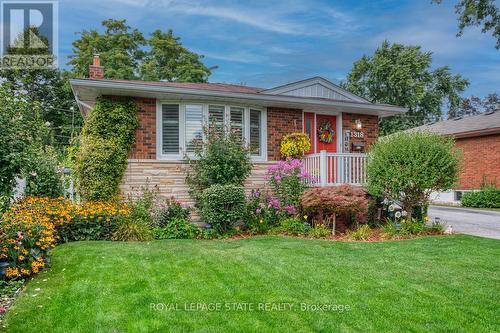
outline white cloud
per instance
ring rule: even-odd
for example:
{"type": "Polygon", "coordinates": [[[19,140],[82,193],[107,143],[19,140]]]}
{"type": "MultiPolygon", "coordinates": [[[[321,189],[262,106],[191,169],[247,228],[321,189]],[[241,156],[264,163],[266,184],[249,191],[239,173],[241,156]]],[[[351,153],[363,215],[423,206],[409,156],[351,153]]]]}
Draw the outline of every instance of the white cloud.
{"type": "Polygon", "coordinates": [[[265,31],[293,35],[315,36],[326,35],[338,35],[344,32],[351,31],[358,26],[350,15],[330,7],[316,7],[313,2],[299,3],[292,1],[287,1],[279,3],[269,2],[262,6],[257,5],[231,2],[225,6],[220,1],[213,5],[210,1],[188,0],[181,1],[171,0],[112,0],[108,3],[118,3],[123,5],[141,7],[156,11],[161,10],[182,15],[200,16],[220,19],[235,22],[265,31]],[[319,17],[326,17],[330,18],[330,22],[326,25],[320,22],[319,17]]]}
{"type": "Polygon", "coordinates": [[[196,50],[195,52],[203,55],[207,58],[235,62],[250,64],[254,64],[263,62],[266,58],[260,55],[254,54],[248,52],[240,51],[232,52],[230,51],[222,54],[218,53],[201,51],[202,50],[196,50]]]}

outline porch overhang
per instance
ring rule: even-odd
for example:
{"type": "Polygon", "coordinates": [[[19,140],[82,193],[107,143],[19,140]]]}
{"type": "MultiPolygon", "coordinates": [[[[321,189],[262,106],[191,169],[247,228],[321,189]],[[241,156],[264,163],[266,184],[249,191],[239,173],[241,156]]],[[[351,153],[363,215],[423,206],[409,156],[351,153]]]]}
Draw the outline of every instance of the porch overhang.
{"type": "Polygon", "coordinates": [[[84,116],[90,111],[98,97],[108,95],[153,98],[160,100],[191,101],[198,101],[207,100],[215,102],[220,101],[252,105],[264,107],[277,107],[301,109],[305,111],[334,111],[361,114],[375,115],[379,117],[386,117],[404,113],[408,109],[391,105],[328,99],[327,98],[305,97],[269,94],[264,92],[238,92],[178,87],[155,85],[134,81],[94,80],[87,79],[73,79],[69,81],[81,111],[84,116]]]}

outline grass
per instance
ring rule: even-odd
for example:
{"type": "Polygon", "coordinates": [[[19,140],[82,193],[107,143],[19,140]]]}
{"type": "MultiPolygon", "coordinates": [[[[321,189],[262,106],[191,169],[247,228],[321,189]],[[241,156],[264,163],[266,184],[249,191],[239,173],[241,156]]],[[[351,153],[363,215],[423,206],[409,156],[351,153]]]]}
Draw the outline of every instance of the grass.
{"type": "Polygon", "coordinates": [[[53,252],[53,267],[32,280],[7,314],[4,329],[9,332],[287,332],[339,331],[366,332],[490,332],[499,330],[500,306],[500,241],[459,235],[446,237],[431,237],[405,241],[370,243],[319,241],[270,236],[230,241],[209,241],[175,240],[140,243],[105,242],[76,242],[57,247],[53,252]],[[351,308],[347,311],[301,311],[300,303],[345,305],[351,308]],[[194,311],[184,308],[185,303],[221,304],[222,309],[213,311],[194,311]],[[293,303],[292,307],[270,312],[259,309],[259,303],[293,303]],[[239,302],[253,303],[253,312],[241,304],[239,309],[233,309],[231,304],[239,302]],[[178,310],[166,308],[167,304],[177,304],[178,310]]]}

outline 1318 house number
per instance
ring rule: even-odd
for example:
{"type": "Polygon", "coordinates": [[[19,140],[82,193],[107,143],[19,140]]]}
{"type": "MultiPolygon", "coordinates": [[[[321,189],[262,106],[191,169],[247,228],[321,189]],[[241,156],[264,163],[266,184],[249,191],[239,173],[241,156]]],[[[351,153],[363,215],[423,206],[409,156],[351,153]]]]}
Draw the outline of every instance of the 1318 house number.
{"type": "Polygon", "coordinates": [[[351,137],[356,138],[364,138],[364,133],[360,131],[351,131],[351,137]]]}

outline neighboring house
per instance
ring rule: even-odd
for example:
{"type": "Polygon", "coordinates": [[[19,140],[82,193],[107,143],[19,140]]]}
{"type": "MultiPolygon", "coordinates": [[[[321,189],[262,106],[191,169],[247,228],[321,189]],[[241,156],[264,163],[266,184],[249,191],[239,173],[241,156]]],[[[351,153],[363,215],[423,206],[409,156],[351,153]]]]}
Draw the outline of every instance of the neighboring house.
{"type": "Polygon", "coordinates": [[[269,89],[264,89],[238,85],[211,83],[155,82],[115,80],[104,79],[104,69],[100,64],[99,57],[94,57],[94,63],[90,68],[90,79],[72,79],[71,84],[76,99],[84,116],[88,114],[99,96],[124,96],[133,98],[140,107],[140,124],[136,134],[136,141],[130,152],[129,163],[121,189],[126,192],[145,184],[158,185],[161,193],[165,195],[173,195],[181,199],[189,200],[185,182],[186,170],[185,156],[193,152],[192,139],[202,136],[202,125],[213,121],[241,130],[242,135],[253,151],[254,170],[247,182],[247,188],[262,188],[265,183],[265,172],[269,163],[280,159],[280,142],[284,135],[298,131],[307,133],[313,144],[305,159],[306,167],[316,175],[321,185],[344,183],[364,184],[365,151],[377,140],[379,129],[379,118],[402,113],[407,109],[389,105],[374,104],[345,90],[323,78],[316,77],[269,89]],[[331,143],[322,142],[318,135],[318,129],[328,126],[335,132],[331,143]]]}
{"type": "Polygon", "coordinates": [[[429,131],[440,134],[454,137],[456,141],[455,147],[461,151],[461,170],[459,176],[459,181],[453,190],[445,192],[435,193],[432,197],[432,201],[439,202],[459,204],[463,192],[467,191],[480,189],[484,185],[500,185],[500,110],[495,112],[490,112],[478,115],[466,117],[462,117],[421,126],[411,130],[429,131]]]}

